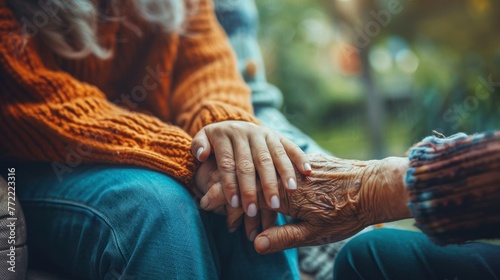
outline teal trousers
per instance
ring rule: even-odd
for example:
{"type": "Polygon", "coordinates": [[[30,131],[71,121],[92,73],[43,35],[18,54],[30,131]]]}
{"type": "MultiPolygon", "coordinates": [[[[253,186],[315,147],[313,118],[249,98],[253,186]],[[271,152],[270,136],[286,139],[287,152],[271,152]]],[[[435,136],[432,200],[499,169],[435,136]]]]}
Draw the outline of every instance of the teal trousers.
{"type": "Polygon", "coordinates": [[[361,235],[348,242],[340,252],[335,262],[334,279],[338,280],[347,279],[351,280],[362,279],[435,279],[445,280],[484,279],[500,279],[500,246],[485,243],[473,242],[462,245],[436,246],[423,233],[389,229],[378,229],[361,235]]]}

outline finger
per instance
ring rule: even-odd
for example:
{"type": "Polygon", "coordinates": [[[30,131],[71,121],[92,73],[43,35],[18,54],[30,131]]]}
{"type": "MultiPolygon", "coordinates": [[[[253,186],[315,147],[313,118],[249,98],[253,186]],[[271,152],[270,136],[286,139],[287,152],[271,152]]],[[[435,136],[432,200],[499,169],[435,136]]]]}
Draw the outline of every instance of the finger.
{"type": "Polygon", "coordinates": [[[301,246],[307,244],[306,241],[309,236],[309,231],[308,227],[310,225],[302,222],[297,224],[287,224],[283,226],[274,227],[270,228],[259,234],[255,240],[254,245],[257,252],[261,254],[267,254],[276,252],[295,247],[301,246]]]}
{"type": "Polygon", "coordinates": [[[227,227],[230,232],[234,232],[238,227],[240,227],[243,222],[244,215],[245,215],[243,210],[241,207],[235,208],[232,207],[226,204],[225,209],[226,207],[227,221],[226,219],[227,227]]]}
{"type": "Polygon", "coordinates": [[[272,157],[268,149],[267,144],[264,138],[260,135],[257,135],[250,138],[252,150],[253,161],[257,170],[264,195],[265,201],[269,207],[276,209],[280,207],[279,195],[278,186],[278,182],[275,167],[273,163],[272,157]]]}
{"type": "Polygon", "coordinates": [[[264,202],[264,195],[262,191],[258,191],[258,202],[259,210],[269,210],[272,212],[283,213],[281,214],[289,215],[290,210],[289,207],[288,197],[289,195],[285,190],[281,189],[280,192],[279,196],[280,200],[280,204],[279,208],[273,208],[267,205],[268,204],[264,202]]]}
{"type": "Polygon", "coordinates": [[[211,150],[211,146],[210,142],[206,133],[206,129],[201,129],[193,138],[193,140],[191,146],[191,151],[198,161],[203,162],[210,156],[211,150]]]}
{"type": "Polygon", "coordinates": [[[281,137],[280,141],[284,148],[289,158],[299,171],[304,175],[309,175],[312,171],[311,165],[307,156],[301,148],[297,145],[291,141],[284,137],[281,137]]]}
{"type": "Polygon", "coordinates": [[[260,211],[261,213],[262,229],[265,230],[275,225],[277,220],[277,217],[278,213],[276,212],[264,209],[261,209],[260,211]]]}
{"type": "Polygon", "coordinates": [[[253,242],[258,233],[259,226],[261,221],[260,215],[257,215],[253,217],[250,217],[247,215],[244,216],[244,221],[246,234],[249,240],[253,242]]]}
{"type": "Polygon", "coordinates": [[[210,187],[207,193],[201,198],[200,203],[200,208],[206,211],[214,211],[214,210],[226,205],[226,200],[222,186],[220,182],[218,182],[210,187]]]}
{"type": "MultiPolygon", "coordinates": [[[[208,192],[209,188],[216,182],[220,180],[218,176],[218,172],[216,168],[216,164],[210,164],[210,162],[207,162],[203,164],[202,163],[197,172],[197,173],[202,174],[210,174],[210,176],[195,176],[195,183],[196,187],[195,191],[197,191],[202,195],[198,197],[201,197],[208,192]]],[[[194,193],[197,194],[196,192],[194,193]]]]}
{"type": "Polygon", "coordinates": [[[255,217],[257,214],[257,193],[256,180],[255,167],[253,163],[252,153],[250,148],[250,144],[246,137],[241,137],[240,139],[236,138],[232,140],[235,156],[237,180],[243,209],[249,217],[255,217]]]}
{"type": "Polygon", "coordinates": [[[274,133],[267,135],[266,140],[269,150],[271,154],[274,165],[280,176],[281,180],[283,184],[287,190],[295,190],[297,187],[297,182],[293,165],[288,156],[285,149],[281,143],[279,138],[277,134],[274,133]]]}
{"type": "Polygon", "coordinates": [[[220,179],[223,187],[225,197],[228,204],[235,208],[240,206],[239,198],[238,193],[238,187],[236,171],[236,167],[232,143],[230,139],[226,137],[222,137],[214,137],[213,144],[213,148],[219,172],[220,179]]]}

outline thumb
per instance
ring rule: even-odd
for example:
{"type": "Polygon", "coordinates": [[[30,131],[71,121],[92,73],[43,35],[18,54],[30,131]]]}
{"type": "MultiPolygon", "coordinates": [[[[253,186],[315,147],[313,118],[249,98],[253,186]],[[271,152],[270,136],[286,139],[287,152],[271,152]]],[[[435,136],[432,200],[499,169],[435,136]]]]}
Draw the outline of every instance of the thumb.
{"type": "Polygon", "coordinates": [[[211,146],[205,129],[201,129],[193,138],[193,140],[191,146],[191,151],[194,156],[201,162],[204,162],[209,156],[211,152],[211,146]]]}
{"type": "Polygon", "coordinates": [[[256,238],[254,242],[254,246],[257,252],[261,254],[267,254],[276,252],[291,248],[300,246],[305,245],[310,231],[308,227],[309,225],[303,222],[295,224],[288,224],[281,226],[273,227],[266,230],[259,234],[256,238]]]}

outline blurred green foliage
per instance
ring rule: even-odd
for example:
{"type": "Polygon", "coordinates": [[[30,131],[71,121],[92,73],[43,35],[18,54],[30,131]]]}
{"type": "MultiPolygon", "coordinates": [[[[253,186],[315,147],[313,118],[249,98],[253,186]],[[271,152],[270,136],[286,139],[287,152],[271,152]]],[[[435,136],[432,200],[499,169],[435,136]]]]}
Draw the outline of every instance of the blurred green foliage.
{"type": "Polygon", "coordinates": [[[500,37],[495,34],[500,22],[500,4],[492,0],[401,1],[402,12],[392,15],[385,26],[379,25],[381,32],[370,28],[370,22],[375,20],[373,15],[387,9],[393,0],[369,1],[341,0],[296,0],[292,1],[278,0],[269,1],[257,0],[261,18],[260,23],[259,38],[265,59],[268,79],[283,91],[285,98],[284,112],[290,121],[309,134],[328,150],[341,157],[366,159],[375,156],[372,135],[368,131],[369,121],[366,112],[366,96],[372,89],[381,95],[383,107],[382,123],[377,128],[382,132],[384,145],[383,155],[402,155],[414,143],[436,130],[447,135],[460,131],[471,133],[498,128],[500,118],[500,99],[498,95],[500,83],[500,37]],[[368,38],[371,44],[353,50],[356,28],[377,34],[368,38]],[[372,83],[366,83],[366,77],[371,77],[372,83]]]}

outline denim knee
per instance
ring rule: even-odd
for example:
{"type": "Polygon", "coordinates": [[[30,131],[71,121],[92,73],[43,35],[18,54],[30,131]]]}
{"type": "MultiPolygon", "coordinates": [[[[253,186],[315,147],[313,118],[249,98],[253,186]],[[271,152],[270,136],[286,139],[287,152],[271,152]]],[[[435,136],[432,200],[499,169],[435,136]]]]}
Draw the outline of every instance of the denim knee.
{"type": "Polygon", "coordinates": [[[147,170],[129,170],[124,171],[132,176],[120,178],[122,170],[114,175],[119,178],[114,184],[103,187],[101,192],[97,193],[97,198],[96,203],[100,203],[102,207],[112,206],[108,209],[121,213],[124,217],[129,218],[140,217],[139,222],[146,222],[150,219],[160,219],[164,221],[175,220],[181,218],[188,219],[198,215],[197,205],[191,194],[177,181],[164,174],[157,173],[147,170]]]}
{"type": "Polygon", "coordinates": [[[51,256],[53,266],[66,267],[72,272],[79,271],[88,273],[88,279],[128,276],[140,279],[159,279],[168,275],[175,279],[181,279],[186,277],[200,279],[217,275],[204,228],[195,201],[187,190],[177,181],[162,173],[132,166],[91,165],[78,167],[61,182],[55,182],[47,171],[36,173],[37,181],[32,181],[25,177],[23,196],[27,206],[26,216],[30,219],[29,227],[33,248],[41,254],[48,249],[49,243],[56,246],[49,249],[54,252],[51,256]]]}
{"type": "Polygon", "coordinates": [[[182,243],[181,240],[189,240],[202,237],[203,229],[197,205],[190,193],[177,181],[163,174],[152,171],[139,169],[127,169],[115,171],[114,177],[121,179],[103,189],[96,197],[96,203],[101,211],[110,219],[110,224],[120,235],[133,236],[139,241],[143,239],[146,243],[150,243],[152,238],[175,238],[177,243],[182,243]]]}
{"type": "Polygon", "coordinates": [[[142,276],[145,272],[152,280],[151,268],[158,269],[160,275],[167,275],[173,279],[209,277],[216,274],[209,245],[196,203],[188,191],[179,183],[166,175],[150,171],[140,170],[135,172],[132,180],[119,183],[115,186],[108,189],[102,193],[104,205],[111,206],[109,215],[113,216],[111,224],[118,233],[118,237],[128,260],[126,275],[142,276]]]}

